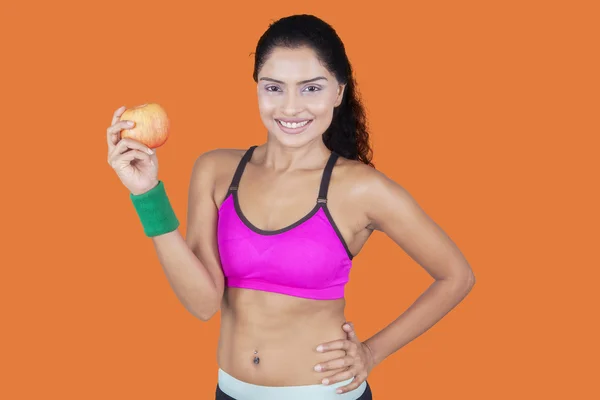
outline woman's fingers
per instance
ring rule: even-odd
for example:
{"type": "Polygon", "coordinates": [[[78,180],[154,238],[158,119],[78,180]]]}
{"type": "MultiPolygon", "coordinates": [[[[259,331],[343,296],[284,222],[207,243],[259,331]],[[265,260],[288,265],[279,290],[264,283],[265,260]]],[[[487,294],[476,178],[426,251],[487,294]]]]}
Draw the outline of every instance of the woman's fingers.
{"type": "Polygon", "coordinates": [[[122,106],[116,110],[113,115],[110,127],[107,130],[107,137],[109,152],[112,150],[118,141],[118,134],[122,128],[115,132],[115,126],[120,120],[121,115],[125,112],[126,108],[125,106],[122,106]]]}
{"type": "Polygon", "coordinates": [[[125,112],[126,108],[125,106],[121,106],[121,107],[114,111],[113,116],[111,124],[112,125],[116,124],[119,120],[121,115],[125,112]]]}
{"type": "Polygon", "coordinates": [[[318,372],[322,372],[337,369],[344,367],[351,367],[354,363],[355,357],[351,355],[348,355],[328,361],[317,364],[314,369],[318,372]]]}
{"type": "Polygon", "coordinates": [[[137,150],[141,152],[146,153],[150,157],[155,152],[145,145],[140,142],[130,138],[126,138],[121,140],[120,140],[111,153],[110,153],[108,161],[111,165],[115,159],[120,157],[121,155],[126,154],[131,150],[137,150]]]}
{"type": "Polygon", "coordinates": [[[325,385],[329,385],[344,381],[348,379],[353,378],[355,373],[353,369],[350,368],[343,371],[337,373],[331,376],[322,379],[321,383],[325,385]]]}
{"type": "Polygon", "coordinates": [[[130,165],[133,160],[137,160],[149,162],[149,163],[153,164],[151,156],[144,152],[139,150],[131,150],[123,154],[113,158],[110,163],[111,167],[117,171],[118,171],[130,165]]]}
{"type": "Polygon", "coordinates": [[[107,129],[107,137],[109,152],[111,152],[119,141],[119,133],[124,129],[129,129],[134,127],[136,124],[132,121],[120,121],[115,124],[111,126],[107,129]]]}
{"type": "Polygon", "coordinates": [[[349,392],[356,389],[366,380],[366,376],[362,375],[358,375],[354,377],[354,378],[348,385],[340,387],[336,389],[336,393],[340,394],[349,392]]]}
{"type": "Polygon", "coordinates": [[[317,351],[322,352],[330,351],[335,350],[345,350],[349,354],[354,354],[357,349],[357,344],[350,340],[346,339],[339,339],[334,341],[320,344],[317,348],[317,351]]]}
{"type": "Polygon", "coordinates": [[[151,156],[145,152],[138,150],[132,150],[123,154],[115,159],[117,164],[128,164],[135,159],[143,161],[147,161],[151,163],[151,156]]]}
{"type": "Polygon", "coordinates": [[[344,324],[342,328],[346,332],[349,339],[356,342],[359,342],[356,333],[354,329],[354,324],[351,322],[347,322],[349,323],[344,324]]]}

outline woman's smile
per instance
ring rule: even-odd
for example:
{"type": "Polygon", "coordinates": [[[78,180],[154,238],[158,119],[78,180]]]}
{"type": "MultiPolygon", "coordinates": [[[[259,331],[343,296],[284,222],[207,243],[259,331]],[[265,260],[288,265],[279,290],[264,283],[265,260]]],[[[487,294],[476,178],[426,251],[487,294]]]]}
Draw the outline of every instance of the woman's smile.
{"type": "Polygon", "coordinates": [[[277,124],[284,133],[293,134],[297,134],[302,132],[308,128],[312,122],[312,119],[300,120],[294,120],[294,122],[287,121],[276,119],[277,124]]]}

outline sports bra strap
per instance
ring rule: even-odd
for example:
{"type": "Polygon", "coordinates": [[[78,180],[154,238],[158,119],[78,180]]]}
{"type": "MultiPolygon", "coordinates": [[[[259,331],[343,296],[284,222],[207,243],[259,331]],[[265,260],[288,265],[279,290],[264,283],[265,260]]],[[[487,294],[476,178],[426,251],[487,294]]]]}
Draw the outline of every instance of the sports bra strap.
{"type": "MultiPolygon", "coordinates": [[[[321,181],[319,193],[317,201],[319,203],[326,203],[329,184],[333,168],[339,156],[336,152],[332,152],[324,169],[321,181]]],[[[247,162],[251,159],[253,152],[258,145],[253,145],[244,154],[237,167],[229,188],[229,192],[233,191],[238,189],[239,183],[247,162]]]]}
{"type": "Polygon", "coordinates": [[[319,195],[317,201],[319,203],[327,203],[327,194],[332,171],[338,157],[338,153],[332,152],[323,172],[320,188],[319,195]]]}
{"type": "Polygon", "coordinates": [[[246,151],[239,163],[236,170],[233,178],[229,187],[229,191],[237,190],[242,175],[244,170],[247,163],[251,158],[253,152],[257,145],[253,145],[246,151]]]}

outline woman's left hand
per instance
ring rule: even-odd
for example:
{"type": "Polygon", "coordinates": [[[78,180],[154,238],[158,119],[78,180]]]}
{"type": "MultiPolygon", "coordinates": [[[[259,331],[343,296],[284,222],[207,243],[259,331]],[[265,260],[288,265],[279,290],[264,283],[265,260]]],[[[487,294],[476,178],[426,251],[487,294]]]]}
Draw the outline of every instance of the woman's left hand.
{"type": "Polygon", "coordinates": [[[314,367],[317,372],[324,372],[335,369],[346,367],[345,370],[324,379],[323,384],[329,385],[355,377],[348,385],[338,388],[336,393],[343,393],[351,391],[355,389],[366,380],[374,365],[373,355],[368,345],[360,341],[357,337],[352,322],[346,322],[342,328],[347,334],[347,339],[342,339],[322,344],[317,347],[317,351],[324,352],[334,350],[346,350],[346,355],[342,357],[318,364],[314,367]]]}

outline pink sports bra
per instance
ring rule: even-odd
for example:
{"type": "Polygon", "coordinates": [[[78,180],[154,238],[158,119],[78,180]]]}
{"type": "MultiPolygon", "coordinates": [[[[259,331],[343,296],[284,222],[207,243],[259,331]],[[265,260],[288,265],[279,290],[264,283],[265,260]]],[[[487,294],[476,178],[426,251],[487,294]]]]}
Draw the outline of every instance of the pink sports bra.
{"type": "Polygon", "coordinates": [[[225,286],[274,292],[299,297],[322,300],[344,298],[344,285],[348,282],[353,257],[332,218],[327,206],[327,192],[332,170],[338,157],[336,153],[332,152],[323,173],[318,197],[314,208],[303,218],[284,228],[269,231],[260,229],[248,221],[240,209],[237,189],[246,164],[251,159],[254,149],[258,146],[252,146],[246,152],[239,163],[224,201],[218,210],[218,248],[225,279],[225,286]]]}

